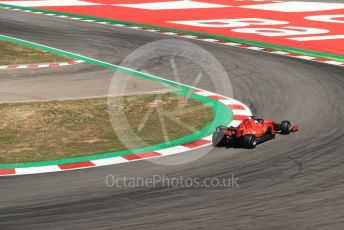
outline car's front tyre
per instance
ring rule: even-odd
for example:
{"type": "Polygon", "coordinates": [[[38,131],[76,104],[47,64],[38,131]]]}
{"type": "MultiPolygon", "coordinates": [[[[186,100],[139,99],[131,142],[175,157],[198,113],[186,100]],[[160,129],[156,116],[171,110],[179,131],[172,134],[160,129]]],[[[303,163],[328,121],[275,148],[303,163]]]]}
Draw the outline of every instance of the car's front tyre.
{"type": "Polygon", "coordinates": [[[290,121],[282,121],[280,126],[281,130],[281,134],[286,135],[290,134],[291,132],[291,125],[290,121]]]}

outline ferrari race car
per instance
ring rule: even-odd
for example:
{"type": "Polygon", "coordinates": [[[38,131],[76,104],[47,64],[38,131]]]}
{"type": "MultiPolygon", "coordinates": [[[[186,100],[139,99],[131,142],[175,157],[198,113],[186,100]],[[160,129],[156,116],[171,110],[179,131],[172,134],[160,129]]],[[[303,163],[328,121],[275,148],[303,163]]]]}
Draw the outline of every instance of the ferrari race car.
{"type": "Polygon", "coordinates": [[[236,146],[249,149],[255,148],[257,144],[261,143],[274,138],[276,133],[279,133],[283,135],[287,135],[293,132],[298,131],[299,127],[298,125],[291,126],[290,121],[282,121],[281,123],[277,123],[272,120],[267,120],[259,119],[253,116],[242,121],[238,127],[233,127],[221,126],[217,127],[212,137],[212,141],[214,146],[236,146]]]}

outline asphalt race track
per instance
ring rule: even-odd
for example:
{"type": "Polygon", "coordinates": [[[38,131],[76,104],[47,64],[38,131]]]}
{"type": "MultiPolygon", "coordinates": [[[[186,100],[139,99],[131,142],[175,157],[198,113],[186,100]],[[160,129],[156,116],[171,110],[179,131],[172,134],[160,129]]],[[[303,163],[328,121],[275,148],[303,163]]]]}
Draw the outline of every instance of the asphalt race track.
{"type": "MultiPolygon", "coordinates": [[[[92,169],[46,174],[0,178],[0,229],[190,229],[342,229],[344,225],[344,180],[342,176],[344,171],[344,132],[343,128],[344,108],[344,72],[343,68],[209,43],[193,42],[212,53],[226,69],[232,83],[235,98],[248,104],[258,116],[279,120],[288,119],[301,125],[301,130],[297,134],[281,137],[258,146],[255,150],[231,149],[207,147],[210,152],[198,161],[176,166],[165,166],[143,161],[92,169]],[[106,187],[105,180],[108,174],[127,176],[151,176],[157,174],[169,176],[200,177],[230,177],[233,173],[238,179],[239,188],[220,189],[144,188],[128,189],[106,187]]],[[[117,64],[133,50],[149,42],[170,37],[157,34],[115,28],[0,9],[0,22],[1,34],[29,40],[117,64]]],[[[78,92],[67,97],[100,96],[105,92],[109,73],[101,68],[83,64],[77,66],[45,71],[54,86],[53,75],[68,75],[64,79],[65,83],[57,84],[61,90],[72,91],[67,87],[79,82],[78,92]],[[89,85],[99,85],[98,90],[90,89],[89,85]],[[81,85],[85,79],[86,86],[81,85]]],[[[13,89],[18,81],[21,87],[35,82],[35,70],[18,71],[11,79],[9,72],[1,71],[0,74],[13,89]]],[[[171,77],[164,65],[157,61],[152,68],[153,73],[166,73],[163,77],[171,77]]],[[[201,152],[194,152],[170,157],[177,160],[201,152]]],[[[198,87],[212,91],[212,85],[204,81],[198,87]]],[[[40,98],[54,98],[62,95],[60,90],[56,95],[39,95],[40,98]]],[[[16,95],[12,98],[7,93],[1,100],[21,100],[16,95]]],[[[193,81],[185,71],[181,77],[186,82],[193,81]]],[[[4,80],[0,80],[0,91],[5,92],[4,80]]],[[[180,62],[179,67],[187,70],[187,63],[180,62]]],[[[48,87],[48,82],[41,78],[37,84],[43,81],[43,86],[48,87]]]]}
{"type": "MultiPolygon", "coordinates": [[[[63,99],[88,98],[93,97],[103,97],[108,95],[108,90],[114,71],[87,64],[79,64],[79,65],[67,67],[47,68],[37,69],[33,71],[24,69],[18,70],[8,70],[2,71],[0,82],[1,87],[0,92],[0,103],[9,102],[42,101],[46,100],[63,99]]],[[[152,92],[159,92],[168,90],[168,87],[160,84],[153,84],[149,81],[142,79],[130,79],[126,88],[126,92],[129,94],[138,94],[152,92]]],[[[119,95],[120,92],[113,92],[113,96],[119,95]]],[[[120,79],[126,76],[119,76],[120,79]]]]}

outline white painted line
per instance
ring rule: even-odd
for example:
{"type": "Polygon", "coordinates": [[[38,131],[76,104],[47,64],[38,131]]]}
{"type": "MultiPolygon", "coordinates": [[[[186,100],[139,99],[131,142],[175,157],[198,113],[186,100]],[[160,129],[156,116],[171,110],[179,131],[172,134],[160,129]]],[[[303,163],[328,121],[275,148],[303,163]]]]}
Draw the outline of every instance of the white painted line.
{"type": "Polygon", "coordinates": [[[113,24],[114,26],[121,27],[125,27],[127,25],[121,24],[113,24]]]}
{"type": "Polygon", "coordinates": [[[344,62],[334,61],[325,61],[324,63],[330,64],[333,65],[342,66],[344,63],[344,62]]]}
{"type": "Polygon", "coordinates": [[[191,39],[194,39],[198,37],[199,36],[189,35],[184,35],[180,37],[191,39]]]}
{"type": "Polygon", "coordinates": [[[164,32],[161,34],[168,35],[172,35],[173,36],[178,34],[179,33],[171,32],[164,32]]]}
{"type": "Polygon", "coordinates": [[[340,35],[328,35],[326,36],[327,35],[320,36],[302,37],[290,38],[286,38],[290,40],[302,41],[306,41],[321,40],[325,40],[340,39],[344,39],[344,35],[342,34],[340,35]]]}
{"type": "Polygon", "coordinates": [[[286,55],[291,54],[289,52],[279,51],[273,51],[268,53],[271,53],[281,55],[286,55]]]}
{"type": "Polygon", "coordinates": [[[226,105],[229,105],[234,103],[236,101],[232,99],[227,99],[225,100],[219,100],[220,102],[226,105]]]}
{"type": "Polygon", "coordinates": [[[160,30],[154,29],[147,29],[149,30],[145,30],[143,31],[154,32],[158,32],[160,30]]]}
{"type": "Polygon", "coordinates": [[[225,43],[219,43],[221,44],[231,46],[238,46],[242,44],[231,42],[227,42],[225,43]]]}
{"type": "Polygon", "coordinates": [[[91,161],[94,165],[99,166],[104,166],[108,165],[117,164],[128,162],[129,161],[121,157],[113,157],[111,158],[110,158],[94,160],[91,161]]]}
{"type": "Polygon", "coordinates": [[[147,10],[171,10],[186,9],[209,8],[222,8],[231,7],[228,5],[217,4],[201,2],[190,0],[186,0],[188,1],[175,1],[155,2],[148,3],[128,4],[113,4],[113,6],[118,6],[122,7],[135,8],[147,10]]]}
{"type": "Polygon", "coordinates": [[[68,19],[77,20],[82,20],[82,18],[75,17],[71,17],[68,19]]]}
{"type": "Polygon", "coordinates": [[[247,47],[247,49],[258,51],[264,50],[264,48],[259,47],[255,47],[251,46],[253,47],[247,47]]]}
{"type": "Polygon", "coordinates": [[[28,68],[27,65],[20,65],[15,68],[15,69],[19,69],[28,68]]]}
{"type": "Polygon", "coordinates": [[[129,26],[126,28],[138,30],[142,29],[142,27],[133,26],[129,26]]]}
{"type": "Polygon", "coordinates": [[[306,60],[310,60],[317,59],[315,57],[307,56],[297,56],[297,58],[306,60]]]}
{"type": "Polygon", "coordinates": [[[232,110],[234,115],[238,115],[251,116],[252,114],[250,111],[246,110],[239,110],[233,109],[235,110],[232,110]]]}
{"type": "Polygon", "coordinates": [[[27,68],[32,69],[41,68],[45,68],[49,67],[50,68],[54,68],[58,67],[74,65],[84,63],[84,61],[82,60],[77,60],[75,61],[70,62],[54,63],[34,64],[24,64],[26,65],[18,64],[18,65],[16,64],[4,66],[0,66],[0,69],[14,70],[17,69],[25,69],[27,68]],[[55,64],[52,66],[50,65],[55,64]],[[11,67],[13,68],[8,68],[11,67]]]}
{"type": "Polygon", "coordinates": [[[218,42],[219,40],[218,39],[204,38],[205,39],[200,39],[200,40],[208,42],[218,42]]]}
{"type": "Polygon", "coordinates": [[[97,20],[87,19],[83,19],[83,21],[88,22],[95,22],[97,20]]]}
{"type": "Polygon", "coordinates": [[[40,66],[39,64],[37,68],[44,68],[49,67],[49,64],[41,64],[40,66]]]}
{"type": "Polygon", "coordinates": [[[55,17],[64,18],[69,18],[69,16],[62,15],[58,15],[55,17]]]}
{"type": "Polygon", "coordinates": [[[305,12],[322,11],[340,9],[344,9],[344,4],[340,3],[334,3],[308,2],[293,1],[289,2],[273,3],[266,4],[250,5],[240,6],[238,7],[251,9],[266,10],[270,11],[287,12],[305,12]]]}
{"type": "Polygon", "coordinates": [[[56,165],[52,165],[50,166],[42,166],[36,167],[20,168],[16,168],[16,174],[21,175],[36,174],[43,173],[54,172],[61,171],[61,169],[56,165]]]}
{"type": "Polygon", "coordinates": [[[67,66],[71,64],[66,63],[60,63],[59,65],[60,67],[63,66],[67,66]]]}
{"type": "Polygon", "coordinates": [[[178,153],[189,151],[192,149],[182,146],[176,146],[174,147],[168,148],[155,151],[155,152],[159,153],[164,156],[171,155],[178,153]]]}
{"type": "Polygon", "coordinates": [[[211,92],[206,91],[202,91],[200,92],[196,92],[194,93],[202,96],[207,96],[205,97],[215,95],[217,95],[211,92]]]}

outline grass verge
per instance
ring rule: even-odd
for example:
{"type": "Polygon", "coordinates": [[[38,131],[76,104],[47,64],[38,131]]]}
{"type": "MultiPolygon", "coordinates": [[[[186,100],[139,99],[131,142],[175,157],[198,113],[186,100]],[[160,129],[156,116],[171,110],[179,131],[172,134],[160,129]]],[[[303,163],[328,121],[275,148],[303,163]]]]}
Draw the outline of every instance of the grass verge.
{"type": "Polygon", "coordinates": [[[0,40],[0,65],[6,65],[27,64],[31,64],[55,62],[60,62],[71,61],[72,59],[67,57],[55,54],[47,51],[41,50],[26,46],[11,42],[7,41],[0,40]]]}
{"type": "Polygon", "coordinates": [[[48,160],[52,160],[89,155],[99,153],[126,150],[131,140],[130,136],[125,140],[126,146],[120,141],[118,133],[124,137],[128,129],[144,141],[132,144],[138,147],[144,147],[173,140],[191,134],[209,124],[214,118],[213,110],[209,107],[196,100],[186,98],[182,96],[170,93],[165,94],[130,96],[111,98],[109,103],[112,113],[124,115],[130,127],[122,122],[123,117],[112,117],[115,122],[116,128],[115,132],[110,121],[108,100],[104,98],[82,100],[23,103],[0,104],[0,112],[2,116],[0,123],[0,164],[21,163],[48,160]]]}

